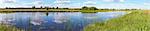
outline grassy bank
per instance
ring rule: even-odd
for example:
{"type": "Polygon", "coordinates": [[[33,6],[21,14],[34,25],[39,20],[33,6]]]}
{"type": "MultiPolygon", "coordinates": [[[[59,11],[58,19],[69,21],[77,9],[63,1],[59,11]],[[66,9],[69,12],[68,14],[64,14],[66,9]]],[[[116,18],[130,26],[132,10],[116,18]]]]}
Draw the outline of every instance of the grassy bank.
{"type": "Polygon", "coordinates": [[[84,31],[150,31],[150,15],[142,11],[136,11],[134,12],[133,12],[124,16],[119,18],[115,18],[107,21],[103,23],[98,23],[88,25],[90,26],[85,27],[84,31]]]}

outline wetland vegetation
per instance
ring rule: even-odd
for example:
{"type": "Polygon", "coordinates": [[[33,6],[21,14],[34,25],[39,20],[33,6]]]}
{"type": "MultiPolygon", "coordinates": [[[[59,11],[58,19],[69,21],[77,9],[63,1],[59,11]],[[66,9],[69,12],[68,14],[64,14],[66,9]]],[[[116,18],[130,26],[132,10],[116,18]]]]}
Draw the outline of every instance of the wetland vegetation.
{"type": "MultiPolygon", "coordinates": [[[[146,11],[133,11],[133,12],[124,16],[118,18],[114,18],[109,20],[105,22],[100,23],[100,22],[95,23],[93,24],[88,25],[90,26],[85,26],[87,27],[83,30],[86,31],[150,31],[149,28],[150,30],[150,13],[149,13],[146,11]]],[[[149,10],[149,12],[150,12],[150,11],[149,10]]]]}

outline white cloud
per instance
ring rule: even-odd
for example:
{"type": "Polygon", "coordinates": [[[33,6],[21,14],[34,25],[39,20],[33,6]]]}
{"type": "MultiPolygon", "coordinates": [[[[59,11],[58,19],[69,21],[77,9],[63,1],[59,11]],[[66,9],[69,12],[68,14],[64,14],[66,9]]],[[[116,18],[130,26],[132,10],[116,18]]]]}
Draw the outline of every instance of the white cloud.
{"type": "Polygon", "coordinates": [[[120,2],[124,2],[126,0],[120,0],[120,2]]]}
{"type": "Polygon", "coordinates": [[[95,5],[97,3],[92,1],[86,1],[88,2],[84,2],[84,4],[89,5],[95,5]]]}
{"type": "Polygon", "coordinates": [[[53,6],[56,7],[69,7],[65,5],[70,5],[71,1],[69,0],[55,0],[57,1],[53,2],[54,3],[53,6]]]}
{"type": "Polygon", "coordinates": [[[17,1],[15,0],[0,0],[2,3],[15,3],[17,1]]]}
{"type": "Polygon", "coordinates": [[[45,4],[41,1],[36,1],[32,2],[28,2],[20,4],[21,5],[32,6],[41,5],[45,4]]]}
{"type": "Polygon", "coordinates": [[[0,0],[0,3],[4,2],[2,1],[4,0],[0,0]]]}
{"type": "Polygon", "coordinates": [[[36,1],[31,3],[35,4],[39,4],[38,5],[43,3],[41,2],[43,1],[36,1]]]}
{"type": "Polygon", "coordinates": [[[10,7],[15,7],[17,1],[15,0],[0,0],[0,6],[1,8],[10,7]]]}
{"type": "Polygon", "coordinates": [[[61,1],[63,0],[58,0],[53,3],[58,4],[68,4],[72,1],[67,0],[61,1]]]}
{"type": "Polygon", "coordinates": [[[102,0],[105,2],[113,2],[115,0],[102,0]]]}
{"type": "Polygon", "coordinates": [[[143,5],[140,5],[131,3],[127,4],[123,4],[119,3],[120,4],[116,3],[111,3],[113,4],[104,4],[98,5],[96,6],[100,8],[104,8],[115,9],[144,9],[149,8],[147,5],[147,7],[143,5]]]}
{"type": "Polygon", "coordinates": [[[105,2],[124,2],[126,0],[102,0],[105,2]]]}
{"type": "Polygon", "coordinates": [[[69,0],[57,0],[53,3],[56,4],[70,4],[72,2],[69,0]]]}
{"type": "Polygon", "coordinates": [[[36,1],[43,1],[41,0],[33,0],[36,1]]]}
{"type": "Polygon", "coordinates": [[[150,3],[144,3],[142,4],[150,6],[150,3]]]}

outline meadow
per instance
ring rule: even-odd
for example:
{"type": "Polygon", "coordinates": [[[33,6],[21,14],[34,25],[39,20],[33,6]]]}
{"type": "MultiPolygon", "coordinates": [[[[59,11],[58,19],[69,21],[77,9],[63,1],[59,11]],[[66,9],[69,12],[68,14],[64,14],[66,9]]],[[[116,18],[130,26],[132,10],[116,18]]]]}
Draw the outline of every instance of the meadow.
{"type": "Polygon", "coordinates": [[[84,31],[150,31],[150,12],[149,14],[150,11],[133,11],[133,12],[124,16],[122,16],[118,18],[114,18],[106,21],[107,22],[101,22],[103,23],[98,22],[93,24],[91,24],[85,27],[87,28],[84,28],[84,31]]]}

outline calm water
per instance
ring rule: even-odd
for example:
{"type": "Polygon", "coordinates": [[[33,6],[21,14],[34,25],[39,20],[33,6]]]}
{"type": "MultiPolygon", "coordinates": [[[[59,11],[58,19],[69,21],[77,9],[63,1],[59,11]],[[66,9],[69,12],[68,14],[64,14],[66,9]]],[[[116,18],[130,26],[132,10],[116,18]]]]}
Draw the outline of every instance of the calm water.
{"type": "Polygon", "coordinates": [[[104,12],[92,13],[88,13],[74,12],[49,12],[48,14],[44,12],[18,12],[14,13],[10,13],[8,14],[0,13],[0,23],[4,23],[15,26],[18,28],[25,29],[23,30],[30,31],[82,31],[83,28],[89,24],[91,24],[95,22],[101,22],[105,20],[112,19],[110,18],[115,18],[126,14],[126,12],[104,12]]]}

